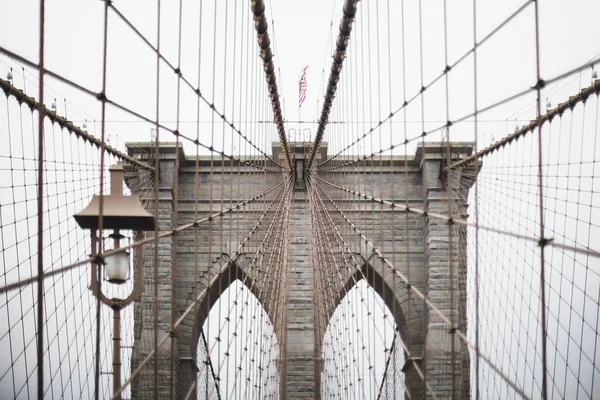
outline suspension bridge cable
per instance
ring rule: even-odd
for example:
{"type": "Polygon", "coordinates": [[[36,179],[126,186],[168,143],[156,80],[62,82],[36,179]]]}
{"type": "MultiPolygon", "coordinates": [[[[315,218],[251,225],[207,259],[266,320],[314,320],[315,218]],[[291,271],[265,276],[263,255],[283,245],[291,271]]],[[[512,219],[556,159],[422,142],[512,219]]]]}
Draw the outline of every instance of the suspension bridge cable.
{"type": "Polygon", "coordinates": [[[356,0],[346,0],[343,7],[343,16],[339,28],[339,34],[336,43],[336,49],[334,53],[330,74],[321,112],[319,119],[319,123],[312,148],[307,163],[307,169],[311,168],[315,157],[323,137],[331,108],[337,87],[344,59],[346,55],[346,51],[350,34],[352,30],[352,25],[356,12],[356,0]]]}

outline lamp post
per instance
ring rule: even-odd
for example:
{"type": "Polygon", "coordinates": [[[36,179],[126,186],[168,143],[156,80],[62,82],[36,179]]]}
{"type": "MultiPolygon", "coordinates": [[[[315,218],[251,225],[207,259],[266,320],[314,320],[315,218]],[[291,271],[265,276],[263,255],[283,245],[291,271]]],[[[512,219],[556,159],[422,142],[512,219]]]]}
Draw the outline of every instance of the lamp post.
{"type": "MultiPolygon", "coordinates": [[[[100,210],[100,195],[95,195],[85,209],[73,216],[81,228],[91,230],[91,278],[90,289],[96,298],[113,309],[113,395],[121,388],[121,335],[120,314],[122,309],[138,299],[143,291],[143,251],[141,245],[135,248],[136,277],[131,294],[124,299],[107,297],[102,293],[100,282],[103,264],[106,269],[106,277],[109,282],[116,284],[123,284],[129,279],[130,265],[130,252],[123,250],[119,251],[121,241],[124,237],[119,231],[124,230],[136,231],[135,241],[139,241],[144,239],[144,231],[155,230],[155,218],[145,210],[135,195],[127,196],[123,195],[124,170],[122,166],[116,165],[109,168],[111,181],[110,194],[103,196],[103,211],[102,215],[103,229],[112,229],[113,233],[109,236],[114,241],[114,249],[100,261],[97,257],[98,234],[100,210]]],[[[122,396],[115,397],[120,400],[122,396]]]]}

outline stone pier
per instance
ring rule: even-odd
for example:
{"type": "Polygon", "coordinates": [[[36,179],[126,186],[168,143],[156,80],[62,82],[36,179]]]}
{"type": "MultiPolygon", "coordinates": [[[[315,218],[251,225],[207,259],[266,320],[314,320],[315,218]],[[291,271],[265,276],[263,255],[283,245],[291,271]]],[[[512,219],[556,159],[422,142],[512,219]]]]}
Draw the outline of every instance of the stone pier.
{"type": "MultiPolygon", "coordinates": [[[[306,185],[304,162],[310,143],[290,143],[294,166],[294,192],[291,200],[287,267],[278,264],[276,270],[290,272],[264,279],[248,266],[251,260],[245,253],[255,250],[275,214],[274,210],[266,212],[259,232],[240,253],[234,253],[240,244],[236,229],[248,231],[258,220],[267,203],[276,193],[226,216],[224,223],[205,224],[197,233],[190,229],[159,242],[158,257],[161,334],[194,302],[196,285],[203,294],[193,312],[187,313],[183,322],[159,354],[159,398],[179,398],[189,391],[195,399],[193,382],[197,377],[197,346],[203,323],[220,293],[215,287],[226,288],[236,279],[242,280],[257,297],[272,321],[282,350],[278,361],[281,399],[319,399],[322,366],[320,344],[336,304],[325,308],[315,302],[317,298],[340,299],[361,279],[366,279],[388,306],[403,341],[407,344],[412,359],[404,365],[405,380],[411,399],[428,398],[421,373],[425,374],[428,384],[439,398],[470,398],[470,363],[468,351],[448,326],[408,289],[413,286],[426,295],[446,317],[454,320],[455,328],[466,331],[466,229],[427,214],[446,214],[452,209],[454,218],[466,218],[468,191],[476,178],[476,171],[466,168],[447,173],[443,170],[449,156],[454,161],[472,153],[472,143],[423,143],[409,156],[391,156],[361,160],[344,168],[345,159],[335,160],[329,167],[341,164],[334,172],[320,171],[312,173],[335,185],[422,211],[409,213],[377,203],[366,197],[359,198],[315,180],[320,185],[306,185]],[[327,206],[335,226],[344,227],[348,247],[334,256],[340,266],[350,254],[363,265],[338,271],[327,264],[317,271],[336,272],[328,293],[315,297],[316,260],[327,260],[312,245],[311,207],[308,190],[330,197],[337,207],[327,206]],[[268,295],[287,288],[287,303],[279,309],[288,311],[283,316],[271,307],[268,295]],[[340,211],[368,238],[368,243],[350,232],[340,211]],[[411,276],[409,286],[377,255],[383,254],[403,276],[411,276]],[[235,254],[235,262],[226,262],[235,254]],[[220,242],[220,235],[230,239],[220,242]]],[[[212,214],[209,198],[219,203],[222,185],[230,189],[222,201],[235,204],[275,186],[289,174],[269,163],[269,171],[258,172],[243,163],[221,160],[215,164],[210,157],[186,157],[182,147],[162,142],[159,149],[160,171],[159,225],[162,232],[212,214]]],[[[137,365],[152,348],[154,328],[152,317],[153,294],[149,289],[135,308],[135,339],[132,364],[137,365]]],[[[132,384],[132,395],[137,398],[146,398],[152,394],[155,385],[152,364],[132,384]]],[[[153,153],[152,143],[129,144],[129,154],[146,162],[153,153]]],[[[128,170],[126,176],[129,186],[141,191],[153,189],[139,186],[139,182],[150,181],[140,171],[128,170]]],[[[148,250],[146,268],[148,289],[153,286],[153,252],[148,250]]],[[[273,143],[272,158],[283,164],[281,143],[273,143]]],[[[327,143],[322,143],[316,157],[316,164],[327,158],[327,143]]],[[[333,241],[337,236],[327,225],[324,229],[333,241]]],[[[281,248],[272,248],[273,254],[278,255],[281,248]]]]}
{"type": "Polygon", "coordinates": [[[290,230],[293,234],[290,239],[289,255],[290,269],[290,285],[288,301],[287,338],[286,344],[287,348],[286,360],[285,393],[285,399],[314,399],[316,395],[316,367],[315,329],[314,274],[311,261],[311,246],[310,242],[311,224],[306,191],[302,188],[295,190],[291,206],[290,225],[290,230]]]}

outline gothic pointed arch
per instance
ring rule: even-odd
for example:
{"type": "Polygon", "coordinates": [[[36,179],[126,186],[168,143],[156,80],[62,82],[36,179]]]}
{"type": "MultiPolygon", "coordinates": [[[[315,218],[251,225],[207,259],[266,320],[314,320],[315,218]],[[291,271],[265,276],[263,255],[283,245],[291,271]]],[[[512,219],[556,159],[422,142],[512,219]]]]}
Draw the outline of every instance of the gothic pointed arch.
{"type": "MultiPolygon", "coordinates": [[[[265,281],[256,277],[257,273],[250,267],[253,262],[251,257],[243,253],[238,255],[233,259],[229,258],[226,254],[222,254],[212,266],[212,273],[202,273],[198,280],[198,289],[189,293],[187,300],[187,306],[197,303],[195,308],[184,317],[183,327],[178,334],[178,347],[181,365],[185,364],[186,368],[182,368],[180,383],[182,389],[193,387],[192,383],[196,379],[198,350],[198,344],[202,339],[201,334],[206,321],[209,317],[211,311],[220,298],[234,282],[238,282],[254,296],[266,314],[271,326],[274,326],[274,316],[271,312],[268,297],[271,281],[265,281]],[[207,277],[211,277],[209,281],[207,277]]],[[[278,342],[280,341],[275,330],[275,335],[278,342]]]]}

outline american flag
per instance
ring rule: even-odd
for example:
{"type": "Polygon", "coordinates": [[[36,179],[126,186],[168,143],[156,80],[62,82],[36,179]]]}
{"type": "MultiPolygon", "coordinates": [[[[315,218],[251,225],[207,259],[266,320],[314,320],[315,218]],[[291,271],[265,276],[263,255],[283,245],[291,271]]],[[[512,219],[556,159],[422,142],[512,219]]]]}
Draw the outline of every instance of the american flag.
{"type": "Polygon", "coordinates": [[[299,108],[302,105],[306,97],[307,84],[306,77],[306,71],[308,67],[307,65],[303,70],[302,74],[299,81],[299,108]]]}

